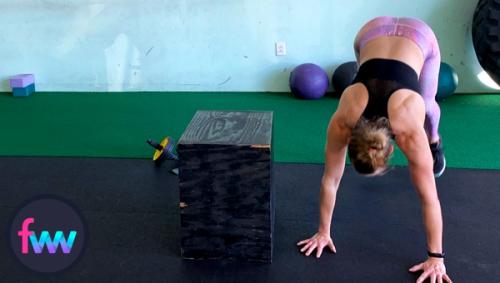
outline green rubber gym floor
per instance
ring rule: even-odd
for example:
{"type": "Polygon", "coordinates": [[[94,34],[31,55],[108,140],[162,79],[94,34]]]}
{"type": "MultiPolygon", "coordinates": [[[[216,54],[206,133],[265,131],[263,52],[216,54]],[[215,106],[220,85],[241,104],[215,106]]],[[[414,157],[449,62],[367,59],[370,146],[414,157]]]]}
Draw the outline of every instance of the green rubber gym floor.
{"type": "MultiPolygon", "coordinates": [[[[338,103],[338,99],[330,97],[314,101],[296,100],[287,93],[188,93],[160,92],[99,93],[40,92],[25,98],[12,97],[9,93],[0,93],[0,156],[46,156],[149,158],[153,150],[144,142],[150,138],[158,140],[167,135],[178,139],[196,110],[274,110],[274,156],[276,162],[320,163],[324,161],[323,151],[327,124],[338,103]]],[[[441,132],[449,167],[463,168],[500,169],[500,149],[498,140],[500,131],[500,95],[470,95],[454,95],[440,103],[442,109],[441,132]]],[[[405,166],[406,162],[400,152],[396,152],[392,164],[405,166]]]]}

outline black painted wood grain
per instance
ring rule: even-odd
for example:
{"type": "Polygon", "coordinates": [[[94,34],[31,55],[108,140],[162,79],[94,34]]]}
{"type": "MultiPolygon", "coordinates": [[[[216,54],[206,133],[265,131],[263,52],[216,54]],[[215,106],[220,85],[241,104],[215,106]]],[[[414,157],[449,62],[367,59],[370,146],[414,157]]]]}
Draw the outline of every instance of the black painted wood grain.
{"type": "MultiPolygon", "coordinates": [[[[178,146],[179,159],[179,177],[180,201],[186,205],[181,210],[181,242],[182,256],[186,258],[199,259],[213,259],[230,258],[270,262],[272,258],[272,228],[274,220],[271,178],[272,154],[270,146],[259,147],[231,144],[238,140],[231,138],[227,139],[228,144],[203,144],[206,140],[206,135],[198,134],[200,144],[180,142],[178,146]]],[[[266,126],[259,127],[264,133],[259,136],[272,135],[272,120],[267,120],[266,126]]],[[[188,132],[197,132],[196,127],[206,128],[208,124],[200,123],[191,123],[188,132]]],[[[236,116],[228,114],[229,120],[236,116]]],[[[205,123],[213,123],[208,118],[205,123]]],[[[246,119],[253,119],[251,114],[246,119]]],[[[267,144],[271,144],[270,137],[267,144]]],[[[242,120],[242,115],[237,117],[242,120]]],[[[247,136],[246,141],[251,141],[247,136]]]]}
{"type": "Polygon", "coordinates": [[[185,144],[208,144],[241,145],[248,145],[252,144],[259,145],[271,145],[271,137],[273,113],[268,111],[261,112],[245,111],[197,111],[187,128],[181,137],[178,143],[185,144]]]}

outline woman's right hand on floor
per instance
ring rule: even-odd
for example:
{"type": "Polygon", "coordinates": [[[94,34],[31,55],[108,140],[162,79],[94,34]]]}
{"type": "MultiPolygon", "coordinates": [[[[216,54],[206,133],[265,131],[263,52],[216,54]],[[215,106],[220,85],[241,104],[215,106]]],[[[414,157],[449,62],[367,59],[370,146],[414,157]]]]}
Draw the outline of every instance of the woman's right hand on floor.
{"type": "Polygon", "coordinates": [[[322,253],[324,248],[327,247],[334,253],[336,253],[336,249],[330,236],[328,233],[320,233],[318,232],[312,237],[308,239],[298,242],[296,246],[303,246],[300,251],[308,256],[316,250],[316,257],[319,258],[322,253]]]}

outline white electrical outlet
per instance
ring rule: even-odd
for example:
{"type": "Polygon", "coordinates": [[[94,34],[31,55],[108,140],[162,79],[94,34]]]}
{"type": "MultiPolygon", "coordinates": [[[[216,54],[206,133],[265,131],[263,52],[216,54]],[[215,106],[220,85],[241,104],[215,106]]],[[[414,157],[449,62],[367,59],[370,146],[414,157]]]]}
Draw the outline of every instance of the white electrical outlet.
{"type": "Polygon", "coordinates": [[[277,42],[276,43],[276,56],[285,56],[286,54],[286,43],[283,41],[279,41],[277,42]]]}

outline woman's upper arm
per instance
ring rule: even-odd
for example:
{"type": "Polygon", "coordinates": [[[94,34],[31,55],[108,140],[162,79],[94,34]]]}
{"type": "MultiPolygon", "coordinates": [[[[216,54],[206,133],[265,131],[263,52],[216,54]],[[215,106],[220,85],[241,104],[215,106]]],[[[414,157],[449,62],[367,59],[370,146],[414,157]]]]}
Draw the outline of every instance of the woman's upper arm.
{"type": "Polygon", "coordinates": [[[424,129],[425,109],[420,97],[417,99],[410,99],[405,103],[398,106],[399,111],[389,111],[390,119],[392,130],[396,137],[396,142],[401,150],[407,158],[411,177],[417,191],[423,199],[435,199],[435,184],[433,172],[433,161],[426,133],[424,129]]]}
{"type": "Polygon", "coordinates": [[[408,160],[410,164],[418,165],[426,161],[426,151],[429,151],[429,147],[426,134],[424,129],[425,113],[425,106],[423,100],[419,94],[408,90],[400,90],[395,92],[389,101],[388,110],[391,127],[392,131],[396,138],[396,142],[408,160]]]}
{"type": "Polygon", "coordinates": [[[327,139],[325,151],[325,170],[323,178],[323,181],[334,184],[338,186],[344,170],[347,148],[351,134],[351,130],[359,119],[363,110],[366,106],[367,100],[366,96],[363,98],[364,87],[355,85],[346,89],[341,98],[338,107],[329,124],[327,134],[327,139]]]}
{"type": "Polygon", "coordinates": [[[323,178],[323,182],[327,185],[333,185],[337,188],[343,173],[345,166],[345,161],[348,141],[350,134],[350,130],[342,125],[334,115],[328,128],[327,135],[327,139],[325,151],[325,168],[323,178]]]}

